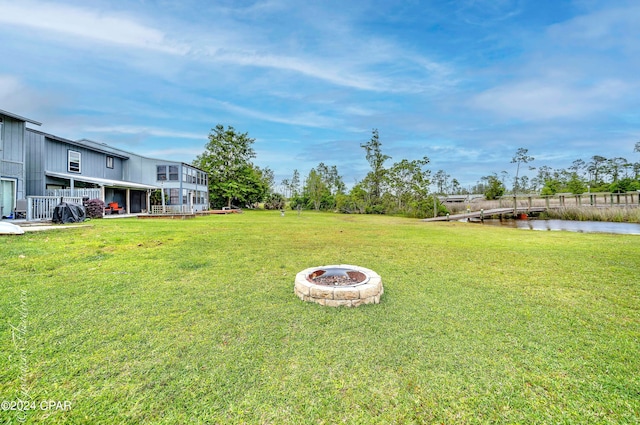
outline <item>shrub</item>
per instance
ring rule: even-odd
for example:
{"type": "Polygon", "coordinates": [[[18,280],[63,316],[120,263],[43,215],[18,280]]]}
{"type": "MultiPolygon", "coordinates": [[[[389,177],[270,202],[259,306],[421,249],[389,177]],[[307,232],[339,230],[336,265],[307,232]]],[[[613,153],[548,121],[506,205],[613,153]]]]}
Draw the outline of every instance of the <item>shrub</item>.
{"type": "Polygon", "coordinates": [[[98,199],[91,199],[85,202],[86,214],[88,218],[101,218],[104,216],[104,212],[105,204],[102,200],[98,199]]]}
{"type": "Polygon", "coordinates": [[[272,193],[269,197],[265,202],[265,209],[270,210],[274,210],[283,209],[285,205],[285,201],[284,196],[278,193],[272,193]]]}

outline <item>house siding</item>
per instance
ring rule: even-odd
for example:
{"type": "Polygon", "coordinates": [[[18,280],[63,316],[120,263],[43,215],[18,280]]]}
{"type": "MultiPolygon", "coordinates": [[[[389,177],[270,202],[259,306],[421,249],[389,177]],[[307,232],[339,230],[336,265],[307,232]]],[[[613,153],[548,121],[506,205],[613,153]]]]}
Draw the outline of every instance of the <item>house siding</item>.
{"type": "Polygon", "coordinates": [[[16,200],[25,197],[25,182],[24,175],[25,171],[24,162],[25,158],[24,143],[24,138],[25,122],[0,114],[2,118],[0,150],[0,179],[15,183],[5,183],[11,186],[15,193],[7,194],[3,192],[8,188],[4,184],[0,184],[0,217],[11,215],[16,200]]]}
{"type": "Polygon", "coordinates": [[[43,172],[45,155],[45,142],[43,134],[27,130],[25,134],[26,166],[26,191],[31,196],[43,196],[45,193],[45,176],[43,172]]]}
{"type": "Polygon", "coordinates": [[[67,143],[61,142],[57,140],[47,139],[45,145],[46,150],[45,155],[45,167],[46,171],[62,173],[67,173],[82,176],[122,180],[122,166],[121,161],[114,161],[114,169],[106,168],[106,154],[100,152],[96,152],[86,148],[67,143]],[[68,171],[68,151],[74,151],[80,153],[80,173],[68,171]]]}

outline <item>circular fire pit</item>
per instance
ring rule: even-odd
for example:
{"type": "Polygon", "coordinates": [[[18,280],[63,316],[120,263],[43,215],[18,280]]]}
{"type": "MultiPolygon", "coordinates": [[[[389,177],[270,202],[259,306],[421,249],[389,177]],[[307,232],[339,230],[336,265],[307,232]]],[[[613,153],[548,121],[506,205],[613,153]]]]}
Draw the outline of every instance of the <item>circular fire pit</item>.
{"type": "Polygon", "coordinates": [[[296,275],[294,290],[295,294],[302,300],[335,307],[339,306],[356,307],[363,304],[376,304],[380,302],[380,298],[384,291],[380,275],[372,270],[362,267],[350,265],[327,265],[329,266],[314,267],[303,270],[296,275]]]}

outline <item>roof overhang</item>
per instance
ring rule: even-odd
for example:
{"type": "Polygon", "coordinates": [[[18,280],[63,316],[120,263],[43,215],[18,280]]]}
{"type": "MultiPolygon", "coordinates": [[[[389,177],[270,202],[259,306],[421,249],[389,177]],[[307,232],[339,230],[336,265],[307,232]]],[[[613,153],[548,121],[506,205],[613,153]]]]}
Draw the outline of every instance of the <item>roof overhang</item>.
{"type": "Polygon", "coordinates": [[[154,189],[159,189],[162,187],[158,186],[124,181],[99,178],[73,174],[45,171],[46,176],[84,182],[91,183],[106,187],[124,188],[141,190],[154,189]]]}
{"type": "Polygon", "coordinates": [[[0,109],[0,115],[2,115],[21,121],[30,123],[36,125],[40,126],[43,125],[39,122],[23,117],[19,115],[8,112],[0,109]]]}

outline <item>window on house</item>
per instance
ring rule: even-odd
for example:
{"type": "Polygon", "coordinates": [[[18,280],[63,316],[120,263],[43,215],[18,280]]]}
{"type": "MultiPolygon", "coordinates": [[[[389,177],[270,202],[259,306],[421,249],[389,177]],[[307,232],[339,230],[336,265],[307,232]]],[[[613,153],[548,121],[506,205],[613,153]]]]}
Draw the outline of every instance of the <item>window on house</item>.
{"type": "Polygon", "coordinates": [[[81,172],[81,154],[82,153],[70,150],[68,152],[68,172],[72,172],[79,173],[81,172]]]}
{"type": "Polygon", "coordinates": [[[170,197],[169,201],[170,205],[179,205],[180,203],[180,189],[175,188],[171,188],[169,192],[170,197]]]}
{"type": "Polygon", "coordinates": [[[169,180],[175,181],[179,180],[179,173],[178,166],[169,166],[169,180]]]}
{"type": "Polygon", "coordinates": [[[157,165],[157,180],[159,181],[163,181],[167,180],[167,174],[166,176],[167,166],[163,165],[159,165],[158,167],[157,165]]]}
{"type": "Polygon", "coordinates": [[[106,159],[106,167],[112,169],[114,168],[114,157],[110,156],[107,156],[106,159]]]}
{"type": "Polygon", "coordinates": [[[0,142],[2,142],[3,138],[3,121],[1,117],[0,118],[0,142]]]}

